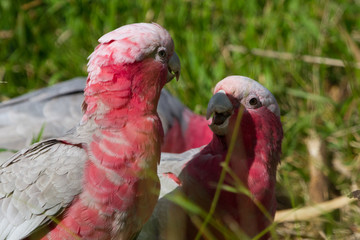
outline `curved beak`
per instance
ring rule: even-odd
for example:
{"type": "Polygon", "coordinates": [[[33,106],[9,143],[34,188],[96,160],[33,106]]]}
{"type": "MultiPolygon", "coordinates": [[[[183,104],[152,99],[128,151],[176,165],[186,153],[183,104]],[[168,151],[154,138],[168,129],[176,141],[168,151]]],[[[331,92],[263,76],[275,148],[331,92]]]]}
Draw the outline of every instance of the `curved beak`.
{"type": "Polygon", "coordinates": [[[220,90],[220,91],[213,95],[209,102],[207,110],[206,119],[209,119],[213,114],[212,122],[209,126],[210,128],[215,134],[220,135],[226,135],[230,117],[233,113],[234,108],[232,104],[227,96],[223,90],[220,90]]]}
{"type": "Polygon", "coordinates": [[[168,69],[167,82],[171,81],[175,76],[178,82],[181,70],[181,67],[180,60],[175,51],[169,60],[168,65],[168,69]]]}

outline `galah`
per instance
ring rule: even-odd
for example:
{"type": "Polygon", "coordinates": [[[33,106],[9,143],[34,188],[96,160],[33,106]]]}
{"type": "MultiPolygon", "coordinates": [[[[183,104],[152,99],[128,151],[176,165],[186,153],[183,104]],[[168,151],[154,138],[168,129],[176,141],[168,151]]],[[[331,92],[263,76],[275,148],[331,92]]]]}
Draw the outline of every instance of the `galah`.
{"type": "Polygon", "coordinates": [[[89,57],[87,82],[83,107],[84,113],[78,126],[63,137],[43,141],[20,151],[0,165],[0,239],[21,239],[29,236],[34,238],[41,236],[45,239],[133,239],[150,216],[158,198],[159,181],[156,175],[157,164],[160,159],[160,148],[163,132],[156,109],[162,87],[173,78],[180,75],[180,62],[174,50],[173,40],[167,31],[158,24],[139,23],[126,25],[106,34],[99,39],[100,43],[89,57]]]}
{"type": "MultiPolygon", "coordinates": [[[[208,213],[218,186],[227,154],[229,154],[228,166],[225,170],[224,180],[220,190],[219,198],[214,212],[211,218],[216,225],[208,224],[203,236],[212,236],[216,239],[243,239],[255,237],[270,225],[276,210],[275,187],[277,166],[280,160],[283,133],[279,107],[273,95],[267,89],[257,82],[249,78],[240,76],[231,76],[222,80],[216,85],[213,96],[208,104],[207,117],[213,116],[210,127],[214,133],[212,141],[206,147],[181,154],[182,160],[177,162],[175,154],[165,154],[163,162],[176,163],[177,168],[159,168],[159,175],[163,175],[161,183],[161,187],[168,191],[174,190],[160,199],[151,218],[145,225],[138,239],[194,239],[198,233],[204,219],[204,215],[197,215],[199,211],[191,212],[172,202],[177,199],[183,203],[187,201],[201,209],[204,213],[208,213]],[[229,229],[230,233],[219,229],[221,226],[229,229]],[[236,132],[236,122],[239,116],[239,127],[236,132]],[[237,138],[232,139],[233,132],[237,133],[237,138]],[[233,151],[229,153],[229,147],[233,144],[233,151]]],[[[268,234],[261,237],[266,240],[268,234]]],[[[185,206],[189,206],[188,202],[185,206]]]]}
{"type": "MultiPolygon", "coordinates": [[[[82,116],[81,105],[84,99],[83,91],[86,84],[86,78],[80,77],[66,81],[11,99],[0,104],[0,149],[9,150],[0,152],[0,162],[13,154],[10,150],[18,150],[30,145],[31,141],[39,136],[43,139],[58,137],[63,135],[71,128],[79,122],[82,116]]],[[[164,141],[162,145],[162,151],[169,152],[183,152],[189,149],[195,148],[209,143],[212,137],[212,132],[208,127],[208,123],[204,116],[197,115],[192,112],[177,99],[164,89],[162,89],[157,109],[164,131],[164,141]]]]}

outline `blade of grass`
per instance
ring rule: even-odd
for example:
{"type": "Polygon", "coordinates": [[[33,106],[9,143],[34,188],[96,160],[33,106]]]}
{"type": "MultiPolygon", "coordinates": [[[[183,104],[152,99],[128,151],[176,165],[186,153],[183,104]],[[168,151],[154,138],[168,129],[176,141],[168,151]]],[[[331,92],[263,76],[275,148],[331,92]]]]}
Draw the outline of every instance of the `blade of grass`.
{"type": "MultiPolygon", "coordinates": [[[[226,168],[223,167],[220,176],[215,193],[213,200],[211,204],[209,212],[206,217],[204,221],[195,238],[196,240],[200,239],[200,238],[209,222],[215,212],[216,207],[219,199],[222,187],[223,184],[225,179],[226,173],[227,173],[226,168]]],[[[235,124],[234,131],[232,135],[227,154],[224,162],[224,166],[228,167],[235,145],[235,144],[238,134],[242,117],[244,111],[244,107],[242,106],[241,106],[238,113],[235,124]]]]}

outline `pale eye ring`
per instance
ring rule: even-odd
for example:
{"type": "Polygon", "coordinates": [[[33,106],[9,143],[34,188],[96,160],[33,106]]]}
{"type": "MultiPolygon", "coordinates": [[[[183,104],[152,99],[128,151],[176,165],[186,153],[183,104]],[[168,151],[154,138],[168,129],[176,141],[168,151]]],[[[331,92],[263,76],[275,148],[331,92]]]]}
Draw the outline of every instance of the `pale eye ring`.
{"type": "Polygon", "coordinates": [[[162,50],[159,50],[158,55],[162,58],[166,58],[167,54],[165,50],[164,49],[160,49],[162,50]]]}
{"type": "Polygon", "coordinates": [[[249,101],[249,104],[253,106],[256,106],[258,103],[258,99],[254,97],[255,98],[251,98],[249,101]]]}

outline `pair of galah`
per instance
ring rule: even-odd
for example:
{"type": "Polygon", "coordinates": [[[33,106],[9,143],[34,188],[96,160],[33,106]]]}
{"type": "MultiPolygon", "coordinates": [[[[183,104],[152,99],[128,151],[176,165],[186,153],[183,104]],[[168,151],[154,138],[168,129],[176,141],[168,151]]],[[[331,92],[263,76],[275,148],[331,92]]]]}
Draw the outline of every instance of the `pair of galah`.
{"type": "MultiPolygon", "coordinates": [[[[130,24],[122,27],[99,38],[100,44],[89,58],[87,82],[83,107],[84,114],[78,126],[63,137],[44,141],[22,150],[1,164],[0,171],[0,239],[19,239],[31,236],[47,239],[134,239],[151,214],[158,199],[159,184],[156,169],[160,156],[160,147],[162,139],[162,128],[156,109],[162,87],[172,78],[180,74],[180,64],[174,49],[173,41],[167,31],[156,24],[130,24]]],[[[222,190],[213,217],[236,230],[242,230],[247,236],[255,236],[270,224],[276,206],[274,190],[276,169],[281,153],[282,130],[279,116],[280,112],[275,99],[268,90],[253,80],[235,75],[218,83],[208,107],[207,118],[213,115],[211,127],[214,133],[210,143],[194,156],[196,149],[187,154],[191,159],[183,159],[180,166],[170,173],[159,167],[161,179],[175,183],[176,190],[207,211],[216,190],[216,183],[221,177],[222,166],[230,146],[232,133],[237,129],[236,119],[241,115],[241,123],[228,166],[235,175],[226,172],[223,184],[237,189],[235,182],[239,180],[252,193],[247,196],[236,191],[222,190]],[[181,169],[185,161],[186,167],[181,169]]],[[[159,218],[159,209],[174,209],[178,212],[185,211],[169,201],[164,208],[159,205],[149,223],[139,237],[150,237],[168,239],[170,223],[177,219],[176,215],[159,218]]],[[[196,234],[197,228],[188,216],[184,214],[180,236],[189,239],[196,234]]],[[[213,236],[224,237],[212,226],[209,230],[213,236]]]]}

